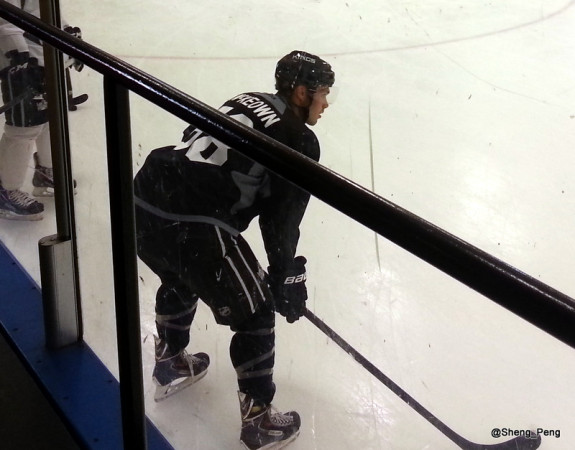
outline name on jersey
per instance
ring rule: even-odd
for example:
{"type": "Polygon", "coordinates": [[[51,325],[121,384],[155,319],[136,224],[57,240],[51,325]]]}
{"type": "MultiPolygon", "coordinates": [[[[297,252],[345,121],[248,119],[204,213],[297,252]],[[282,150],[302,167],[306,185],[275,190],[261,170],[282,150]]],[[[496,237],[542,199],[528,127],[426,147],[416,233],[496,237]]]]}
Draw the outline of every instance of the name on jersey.
{"type": "Polygon", "coordinates": [[[264,127],[266,128],[281,120],[276,113],[274,109],[257,97],[246,94],[241,94],[231,99],[231,100],[241,104],[253,111],[253,112],[262,122],[264,127]]]}

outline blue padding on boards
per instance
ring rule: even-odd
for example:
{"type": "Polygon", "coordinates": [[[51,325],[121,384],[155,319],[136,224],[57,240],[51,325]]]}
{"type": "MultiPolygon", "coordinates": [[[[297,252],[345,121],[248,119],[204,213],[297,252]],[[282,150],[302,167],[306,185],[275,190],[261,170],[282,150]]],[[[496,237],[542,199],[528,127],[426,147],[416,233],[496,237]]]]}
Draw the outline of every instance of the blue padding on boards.
{"type": "MultiPolygon", "coordinates": [[[[41,293],[39,288],[4,245],[0,241],[0,323],[30,372],[50,401],[65,419],[82,444],[91,449],[123,449],[122,438],[119,383],[87,345],[82,343],[54,351],[46,349],[45,344],[41,293]]],[[[147,426],[148,449],[174,449],[148,419],[147,426]]]]}

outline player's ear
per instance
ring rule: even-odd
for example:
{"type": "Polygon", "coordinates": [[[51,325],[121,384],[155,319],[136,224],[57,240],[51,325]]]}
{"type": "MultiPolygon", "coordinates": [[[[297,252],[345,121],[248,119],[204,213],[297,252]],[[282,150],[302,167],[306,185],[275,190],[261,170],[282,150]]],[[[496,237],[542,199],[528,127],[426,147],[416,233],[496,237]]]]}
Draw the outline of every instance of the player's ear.
{"type": "Polygon", "coordinates": [[[308,101],[309,102],[307,89],[304,85],[299,85],[294,88],[294,89],[292,93],[292,101],[295,105],[303,107],[307,106],[308,101]]]}

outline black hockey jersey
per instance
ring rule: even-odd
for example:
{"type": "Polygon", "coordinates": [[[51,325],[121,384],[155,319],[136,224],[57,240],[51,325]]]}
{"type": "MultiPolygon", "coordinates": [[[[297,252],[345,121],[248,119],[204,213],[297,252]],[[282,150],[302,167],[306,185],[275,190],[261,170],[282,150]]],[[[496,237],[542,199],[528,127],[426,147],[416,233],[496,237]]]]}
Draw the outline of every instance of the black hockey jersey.
{"type": "MultiPolygon", "coordinates": [[[[280,270],[293,260],[299,238],[299,227],[309,200],[309,194],[200,130],[192,126],[185,130],[182,144],[153,150],[135,177],[134,189],[136,205],[151,214],[169,221],[180,222],[197,222],[213,224],[233,234],[237,234],[245,230],[253,218],[259,215],[259,223],[270,266],[280,270]]],[[[320,155],[319,145],[315,134],[298,118],[281,97],[271,94],[247,93],[236,96],[223,105],[220,110],[244,124],[264,133],[272,138],[317,161],[320,155]]],[[[139,232],[143,224],[138,223],[139,232]]]]}

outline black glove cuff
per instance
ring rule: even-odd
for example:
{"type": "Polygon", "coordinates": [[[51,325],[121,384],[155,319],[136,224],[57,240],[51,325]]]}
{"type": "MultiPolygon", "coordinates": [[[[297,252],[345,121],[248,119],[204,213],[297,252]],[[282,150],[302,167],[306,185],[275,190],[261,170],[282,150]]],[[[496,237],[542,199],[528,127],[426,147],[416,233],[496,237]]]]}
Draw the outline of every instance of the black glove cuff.
{"type": "Polygon", "coordinates": [[[20,52],[17,50],[12,50],[8,52],[7,51],[6,56],[10,61],[11,66],[19,66],[24,64],[28,62],[30,58],[29,56],[29,52],[20,52]]]}
{"type": "Polygon", "coordinates": [[[281,279],[294,274],[305,273],[305,264],[307,263],[307,259],[302,256],[296,256],[292,262],[287,264],[280,268],[276,267],[269,266],[267,271],[271,279],[281,279]]]}

